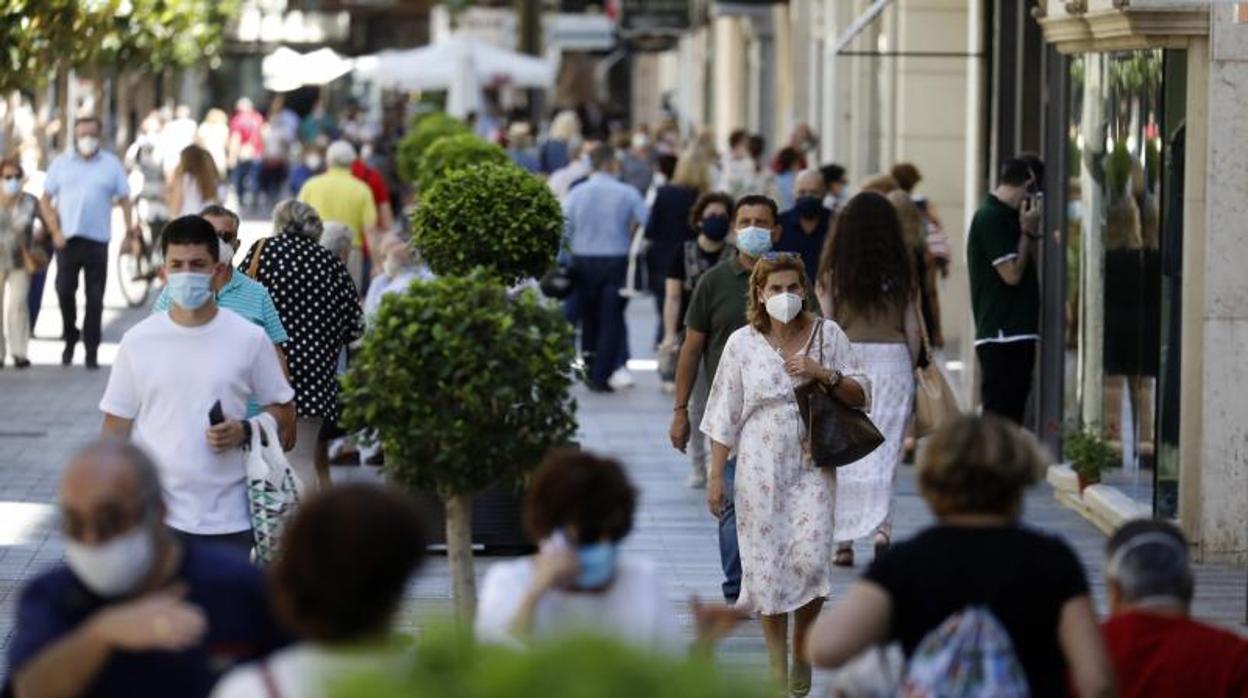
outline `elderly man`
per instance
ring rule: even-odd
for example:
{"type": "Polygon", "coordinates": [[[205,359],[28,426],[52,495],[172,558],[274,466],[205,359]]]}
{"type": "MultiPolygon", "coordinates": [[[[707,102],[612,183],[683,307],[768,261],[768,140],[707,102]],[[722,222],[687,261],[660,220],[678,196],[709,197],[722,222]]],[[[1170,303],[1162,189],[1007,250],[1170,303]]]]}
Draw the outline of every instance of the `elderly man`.
{"type": "Polygon", "coordinates": [[[66,544],[65,562],[33,579],[22,592],[18,605],[15,635],[9,649],[10,680],[17,696],[207,696],[220,674],[233,665],[263,656],[287,642],[270,613],[262,574],[243,559],[215,546],[182,541],[163,525],[165,511],[155,465],[140,448],[118,441],[99,441],[75,456],[64,474],[59,496],[66,544]]]}
{"type": "Polygon", "coordinates": [[[822,205],[827,191],[822,173],[816,169],[805,169],[796,176],[794,188],[794,207],[780,215],[781,237],[776,246],[777,251],[793,252],[800,255],[806,268],[807,280],[813,284],[816,277],[820,257],[830,228],[831,212],[822,205]]]}
{"type": "Polygon", "coordinates": [[[1188,545],[1181,531],[1166,521],[1136,520],[1123,525],[1108,542],[1106,574],[1111,617],[1103,626],[1108,648],[1118,677],[1120,694],[1123,698],[1165,696],[1239,697],[1248,695],[1248,640],[1229,632],[1198,623],[1189,617],[1194,581],[1188,560],[1188,545]]]}
{"type": "Polygon", "coordinates": [[[108,264],[108,248],[111,235],[112,209],[115,203],[121,206],[128,236],[137,236],[139,232],[133,213],[127,176],[119,158],[100,148],[101,124],[94,116],[77,119],[74,127],[75,147],[54,159],[47,172],[41,204],[42,214],[57,251],[57,269],[56,290],[62,316],[64,347],[61,364],[72,364],[76,345],[80,338],[85,342],[85,366],[91,370],[98,369],[97,353],[101,338],[101,325],[108,264]],[[84,279],[86,303],[81,333],[77,327],[77,292],[80,274],[84,279]]]}
{"type": "Polygon", "coordinates": [[[350,228],[354,237],[349,268],[361,292],[371,275],[370,249],[376,246],[375,236],[378,217],[377,207],[370,187],[353,175],[351,169],[357,159],[356,149],[349,143],[341,140],[332,143],[326,153],[328,167],[327,171],[308,180],[299,193],[298,200],[313,207],[325,223],[334,222],[341,223],[350,228]]]}

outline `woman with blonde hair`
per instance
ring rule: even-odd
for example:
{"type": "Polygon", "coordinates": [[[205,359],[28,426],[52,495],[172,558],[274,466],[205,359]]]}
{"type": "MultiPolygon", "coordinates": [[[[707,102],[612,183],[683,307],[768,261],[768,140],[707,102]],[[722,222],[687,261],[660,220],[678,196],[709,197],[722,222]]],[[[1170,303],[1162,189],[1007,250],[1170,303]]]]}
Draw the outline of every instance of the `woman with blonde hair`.
{"type": "Polygon", "coordinates": [[[548,135],[539,148],[539,163],[541,173],[548,175],[567,166],[580,144],[582,128],[580,120],[574,110],[561,110],[552,120],[548,135]]]}
{"type": "Polygon", "coordinates": [[[715,375],[701,428],[712,442],[707,494],[708,507],[717,518],[724,508],[726,461],[734,448],[737,455],[734,501],[743,574],[738,609],[760,613],[772,674],[796,696],[810,693],[811,667],[806,661],[805,635],[831,590],[830,561],[833,549],[834,478],[831,471],[815,467],[805,449],[805,431],[794,389],[813,380],[826,384],[836,398],[853,408],[867,408],[870,385],[853,346],[835,322],[821,318],[806,305],[805,265],[796,254],[768,253],[755,263],[750,278],[746,326],[734,332],[727,341],[715,375]],[[795,614],[793,666],[790,675],[787,642],[788,614],[795,614]]]}
{"type": "Polygon", "coordinates": [[[875,561],[862,578],[810,630],[809,659],[819,667],[838,668],[872,646],[898,641],[909,658],[934,629],[956,622],[954,616],[968,610],[990,614],[1007,632],[1032,696],[1067,696],[1067,679],[1080,696],[1114,696],[1113,673],[1097,623],[1083,566],[1067,542],[1021,524],[1025,488],[1040,481],[1046,462],[1033,437],[999,416],[961,416],[932,436],[918,460],[918,489],[937,522],[875,561]]]}
{"type": "Polygon", "coordinates": [[[646,259],[649,289],[654,298],[659,318],[655,339],[657,345],[663,338],[663,308],[666,291],[666,274],[672,265],[672,261],[685,243],[696,238],[690,223],[690,213],[699,196],[708,192],[710,188],[709,162],[698,148],[690,147],[683,152],[677,162],[671,182],[658,188],[647,221],[644,233],[647,242],[646,259]]]}
{"type": "Polygon", "coordinates": [[[196,215],[208,205],[222,203],[222,181],[212,156],[206,149],[197,145],[190,145],[182,150],[179,161],[171,176],[168,195],[168,205],[171,216],[175,218],[188,215],[196,215]]]}
{"type": "Polygon", "coordinates": [[[197,132],[197,140],[200,145],[209,151],[217,168],[219,176],[225,177],[227,170],[227,148],[229,135],[228,118],[224,111],[218,108],[212,108],[206,114],[204,120],[200,125],[197,132]]]}

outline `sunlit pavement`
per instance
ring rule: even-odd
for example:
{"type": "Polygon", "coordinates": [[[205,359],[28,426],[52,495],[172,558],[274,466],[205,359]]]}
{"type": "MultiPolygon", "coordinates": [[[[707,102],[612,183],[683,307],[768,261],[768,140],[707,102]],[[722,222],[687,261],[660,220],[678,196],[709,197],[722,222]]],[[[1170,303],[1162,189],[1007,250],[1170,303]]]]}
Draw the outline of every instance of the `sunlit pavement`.
{"type": "MultiPolygon", "coordinates": [[[[6,648],[13,632],[16,591],[22,582],[60,559],[63,550],[54,507],[58,475],[72,452],[99,432],[100,416],[97,407],[117,343],[125,330],[146,316],[146,309],[127,310],[110,277],[100,358],[105,369],[91,373],[82,368],[82,348],[73,367],[60,367],[59,316],[51,277],[30,358],[37,365],[20,373],[9,366],[0,372],[0,643],[6,648]]],[[[655,314],[653,301],[645,297],[631,302],[628,313],[637,386],[612,395],[593,394],[577,387],[582,445],[622,459],[642,493],[635,530],[626,543],[630,553],[652,556],[662,567],[682,623],[689,627],[687,600],[695,595],[707,600],[718,600],[721,578],[714,522],[706,510],[703,491],[686,488],[687,458],[671,449],[667,436],[672,400],[659,392],[649,340],[653,337],[655,314]]],[[[1029,524],[1065,535],[1084,561],[1100,605],[1104,608],[1102,579],[1104,537],[1083,519],[1057,505],[1043,484],[1028,496],[1026,518],[1029,524]]],[[[1244,617],[1243,569],[1205,568],[1200,569],[1195,613],[1234,628],[1244,617]]],[[[445,560],[434,556],[408,589],[402,626],[417,631],[426,619],[449,613],[450,582],[445,560]]],[[[746,623],[720,646],[720,659],[725,666],[748,672],[764,671],[765,654],[757,623],[746,623]]],[[[899,472],[895,534],[904,538],[931,520],[915,491],[912,467],[899,472]]],[[[857,547],[858,570],[835,569],[834,594],[841,594],[872,555],[866,542],[857,547]]],[[[269,233],[266,221],[250,220],[243,224],[244,252],[253,240],[269,233]]],[[[335,479],[375,479],[376,471],[369,468],[335,468],[335,479]]],[[[481,557],[476,568],[482,574],[493,560],[481,557]]]]}

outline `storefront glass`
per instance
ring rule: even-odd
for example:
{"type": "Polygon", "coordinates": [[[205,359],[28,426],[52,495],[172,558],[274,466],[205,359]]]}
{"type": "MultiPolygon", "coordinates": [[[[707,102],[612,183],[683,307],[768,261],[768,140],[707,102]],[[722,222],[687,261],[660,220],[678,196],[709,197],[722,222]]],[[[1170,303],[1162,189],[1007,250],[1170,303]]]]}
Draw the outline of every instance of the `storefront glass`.
{"type": "Polygon", "coordinates": [[[1154,504],[1158,515],[1173,516],[1177,481],[1177,314],[1180,285],[1174,260],[1182,239],[1181,213],[1183,93],[1182,51],[1145,50],[1081,55],[1070,62],[1068,205],[1066,231],[1067,263],[1065,413],[1069,428],[1095,431],[1114,448],[1118,463],[1104,478],[1136,498],[1154,504]]]}

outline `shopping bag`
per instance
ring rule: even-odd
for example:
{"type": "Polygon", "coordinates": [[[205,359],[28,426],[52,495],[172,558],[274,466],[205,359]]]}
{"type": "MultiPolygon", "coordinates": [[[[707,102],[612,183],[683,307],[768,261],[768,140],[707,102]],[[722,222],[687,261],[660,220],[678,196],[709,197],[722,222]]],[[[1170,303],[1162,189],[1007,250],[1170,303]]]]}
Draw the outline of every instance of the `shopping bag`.
{"type": "Polygon", "coordinates": [[[265,565],[276,559],[284,527],[305,495],[304,485],[285,456],[280,442],[276,420],[267,412],[251,418],[252,434],[246,455],[246,486],[255,543],[251,558],[256,564],[265,565]]]}

